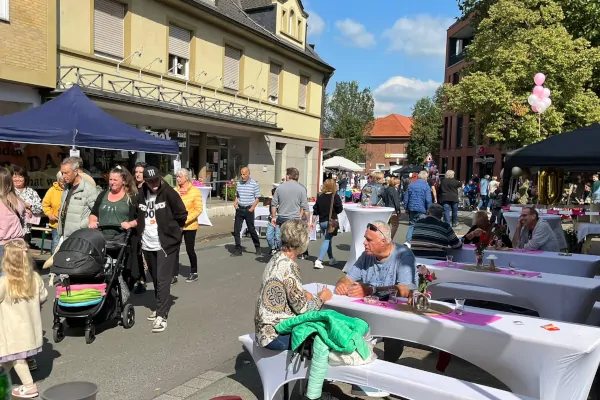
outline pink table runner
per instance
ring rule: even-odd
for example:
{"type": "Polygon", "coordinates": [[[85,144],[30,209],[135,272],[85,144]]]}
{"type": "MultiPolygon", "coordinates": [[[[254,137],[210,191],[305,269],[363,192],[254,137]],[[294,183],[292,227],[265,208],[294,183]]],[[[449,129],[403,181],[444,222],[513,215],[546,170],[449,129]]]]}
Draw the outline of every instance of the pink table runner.
{"type": "MultiPolygon", "coordinates": [[[[531,250],[519,249],[501,250],[497,250],[489,249],[485,251],[509,251],[507,252],[513,251],[518,253],[529,254],[541,254],[545,252],[541,250],[531,250]]],[[[465,244],[461,247],[463,247],[463,249],[470,249],[475,250],[476,246],[471,244],[465,244]]]]}
{"type": "MultiPolygon", "coordinates": [[[[471,312],[467,312],[462,315],[459,315],[454,312],[443,315],[427,316],[431,318],[449,320],[473,325],[484,326],[489,325],[501,319],[501,316],[495,316],[471,312]]],[[[370,306],[385,308],[397,311],[395,305],[385,302],[379,302],[379,304],[371,304],[365,303],[363,299],[357,299],[352,302],[364,304],[370,306]]],[[[406,304],[405,300],[400,302],[406,304]]]]}
{"type": "MultiPolygon", "coordinates": [[[[504,269],[500,269],[494,272],[499,274],[506,275],[519,276],[528,278],[537,277],[541,277],[541,273],[537,272],[518,271],[512,272],[509,270],[504,269]]],[[[469,264],[462,263],[454,263],[454,265],[450,267],[447,262],[443,261],[432,265],[439,267],[460,268],[469,264]]],[[[487,271],[485,272],[492,273],[487,271]]]]}

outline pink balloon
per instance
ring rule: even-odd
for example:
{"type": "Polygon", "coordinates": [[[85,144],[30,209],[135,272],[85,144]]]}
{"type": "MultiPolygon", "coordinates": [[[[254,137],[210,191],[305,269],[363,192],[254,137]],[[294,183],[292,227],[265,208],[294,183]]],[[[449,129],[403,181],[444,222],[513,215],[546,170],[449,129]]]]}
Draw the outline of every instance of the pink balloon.
{"type": "Polygon", "coordinates": [[[535,86],[533,90],[533,94],[539,98],[543,98],[544,90],[545,89],[541,86],[535,86]]]}
{"type": "Polygon", "coordinates": [[[539,111],[539,110],[536,106],[532,105],[531,107],[532,111],[536,112],[537,114],[539,111]]]}
{"type": "Polygon", "coordinates": [[[546,77],[543,73],[537,73],[534,77],[534,81],[536,85],[541,86],[544,84],[546,77]]]}

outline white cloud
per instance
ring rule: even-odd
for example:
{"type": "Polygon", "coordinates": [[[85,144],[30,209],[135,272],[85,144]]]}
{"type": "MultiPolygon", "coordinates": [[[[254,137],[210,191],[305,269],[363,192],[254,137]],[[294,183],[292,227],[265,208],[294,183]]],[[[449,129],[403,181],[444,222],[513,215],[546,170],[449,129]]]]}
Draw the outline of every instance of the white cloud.
{"type": "Polygon", "coordinates": [[[433,95],[441,83],[431,80],[423,81],[418,79],[399,76],[395,76],[390,78],[385,82],[377,87],[373,92],[375,103],[375,113],[376,117],[384,116],[393,113],[408,116],[412,115],[412,107],[417,100],[424,97],[433,95]]]}
{"type": "Polygon", "coordinates": [[[364,25],[350,19],[336,21],[335,24],[336,28],[342,33],[342,40],[345,45],[361,48],[368,48],[374,46],[376,42],[375,39],[375,35],[367,31],[364,25]]]}
{"type": "Polygon", "coordinates": [[[420,15],[413,18],[401,18],[396,21],[392,28],[388,29],[383,33],[383,37],[389,40],[388,51],[403,51],[409,55],[444,56],[446,51],[446,46],[447,28],[456,21],[451,18],[434,17],[427,15],[420,15]]]}
{"type": "Polygon", "coordinates": [[[313,39],[317,37],[323,33],[325,29],[325,22],[315,11],[311,11],[307,10],[309,17],[307,22],[308,26],[308,31],[307,33],[309,38],[313,39]]]}

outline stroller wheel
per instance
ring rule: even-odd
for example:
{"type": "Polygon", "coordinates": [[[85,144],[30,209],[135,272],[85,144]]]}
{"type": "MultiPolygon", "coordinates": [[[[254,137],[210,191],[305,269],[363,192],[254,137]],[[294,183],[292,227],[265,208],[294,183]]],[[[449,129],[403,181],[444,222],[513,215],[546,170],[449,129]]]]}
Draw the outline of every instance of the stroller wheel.
{"type": "Polygon", "coordinates": [[[94,342],[95,338],[95,326],[93,325],[88,325],[85,329],[85,334],[86,344],[90,344],[94,342]]]}
{"type": "Polygon", "coordinates": [[[122,322],[123,326],[125,329],[129,329],[134,326],[135,322],[135,310],[132,304],[126,304],[122,312],[122,322]]]}
{"type": "Polygon", "coordinates": [[[61,321],[53,326],[53,337],[54,343],[59,343],[65,338],[64,329],[64,325],[61,321]]]}

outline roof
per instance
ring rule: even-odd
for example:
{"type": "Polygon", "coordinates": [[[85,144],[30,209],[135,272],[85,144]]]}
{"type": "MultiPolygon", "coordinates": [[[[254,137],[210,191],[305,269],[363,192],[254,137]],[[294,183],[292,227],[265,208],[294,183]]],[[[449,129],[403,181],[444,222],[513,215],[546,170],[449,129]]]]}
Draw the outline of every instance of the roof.
{"type": "MultiPolygon", "coordinates": [[[[311,47],[307,45],[303,48],[294,45],[279,37],[262,26],[253,20],[240,6],[239,0],[216,0],[214,5],[209,3],[204,0],[182,0],[188,3],[204,10],[211,11],[216,14],[242,26],[258,35],[279,45],[289,50],[297,52],[329,69],[333,72],[334,68],[322,59],[311,47]]],[[[265,3],[265,1],[257,0],[241,0],[244,5],[247,3],[265,3]]]]}
{"type": "Polygon", "coordinates": [[[396,114],[390,114],[388,116],[376,119],[370,137],[405,137],[409,139],[413,122],[412,118],[396,114]]]}
{"type": "Polygon", "coordinates": [[[273,4],[272,0],[240,0],[243,9],[246,10],[261,8],[266,7],[274,5],[273,4]]]}

